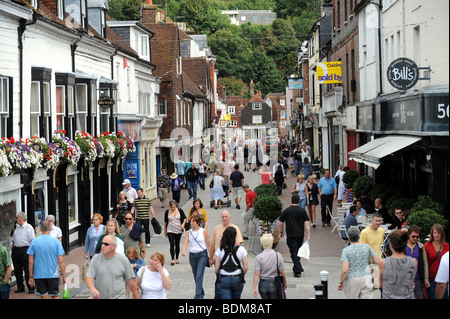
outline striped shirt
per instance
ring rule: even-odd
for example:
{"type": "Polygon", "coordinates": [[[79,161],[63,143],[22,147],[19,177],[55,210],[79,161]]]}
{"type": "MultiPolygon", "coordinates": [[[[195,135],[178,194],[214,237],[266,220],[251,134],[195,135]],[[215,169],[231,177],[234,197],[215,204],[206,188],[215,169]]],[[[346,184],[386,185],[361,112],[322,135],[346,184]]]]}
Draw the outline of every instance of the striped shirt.
{"type": "Polygon", "coordinates": [[[139,197],[135,199],[133,204],[135,208],[136,216],[137,219],[149,219],[150,217],[149,210],[150,212],[150,207],[152,206],[151,202],[152,201],[144,196],[140,199],[139,197]]]}
{"type": "Polygon", "coordinates": [[[12,238],[13,239],[14,247],[28,247],[33,239],[35,238],[35,230],[29,223],[25,222],[24,223],[21,227],[19,224],[17,224],[12,238]]]}

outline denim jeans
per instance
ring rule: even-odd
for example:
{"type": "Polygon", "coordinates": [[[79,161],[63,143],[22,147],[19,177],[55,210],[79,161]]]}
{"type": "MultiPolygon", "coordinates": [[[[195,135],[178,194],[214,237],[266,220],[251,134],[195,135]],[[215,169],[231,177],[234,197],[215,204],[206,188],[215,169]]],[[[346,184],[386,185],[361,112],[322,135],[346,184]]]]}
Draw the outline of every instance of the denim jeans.
{"type": "Polygon", "coordinates": [[[200,176],[198,181],[199,183],[200,188],[204,190],[205,190],[205,178],[206,174],[204,173],[200,173],[200,176]]]}
{"type": "Polygon", "coordinates": [[[295,164],[295,170],[297,177],[301,172],[302,165],[301,161],[296,160],[294,164],[295,164]]]}
{"type": "Polygon", "coordinates": [[[301,199],[299,205],[300,207],[305,208],[307,203],[307,199],[305,198],[303,199],[301,199]]]}
{"type": "Polygon", "coordinates": [[[203,288],[204,271],[208,260],[208,256],[206,251],[196,253],[189,253],[189,262],[191,266],[194,277],[195,284],[196,286],[194,299],[202,299],[205,294],[203,288]]]}
{"type": "Polygon", "coordinates": [[[9,284],[4,284],[0,286],[0,300],[5,299],[9,299],[10,292],[10,288],[9,284]]]}
{"type": "Polygon", "coordinates": [[[243,291],[244,283],[241,277],[226,277],[222,276],[220,280],[219,291],[220,289],[220,295],[221,299],[240,299],[242,291],[243,291]]]}
{"type": "Polygon", "coordinates": [[[277,292],[275,282],[274,280],[260,280],[258,285],[258,289],[259,293],[260,294],[262,299],[277,299],[277,292]]]}
{"type": "Polygon", "coordinates": [[[191,197],[195,198],[193,199],[197,198],[197,181],[193,182],[188,181],[187,183],[189,195],[189,198],[193,198],[191,197]]]}

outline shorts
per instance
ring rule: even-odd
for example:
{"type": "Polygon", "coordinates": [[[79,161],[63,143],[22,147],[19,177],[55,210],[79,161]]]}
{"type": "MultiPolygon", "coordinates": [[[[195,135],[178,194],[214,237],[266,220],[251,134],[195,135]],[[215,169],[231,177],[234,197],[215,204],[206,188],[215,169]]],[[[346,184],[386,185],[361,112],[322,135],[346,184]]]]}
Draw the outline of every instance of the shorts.
{"type": "Polygon", "coordinates": [[[60,279],[58,278],[44,278],[42,279],[35,279],[36,294],[40,296],[48,295],[52,297],[54,296],[58,296],[60,294],[59,289],[60,283],[60,279]]]}
{"type": "Polygon", "coordinates": [[[237,198],[241,198],[242,196],[242,191],[243,191],[242,187],[233,187],[232,190],[233,197],[236,199],[237,198]]]}

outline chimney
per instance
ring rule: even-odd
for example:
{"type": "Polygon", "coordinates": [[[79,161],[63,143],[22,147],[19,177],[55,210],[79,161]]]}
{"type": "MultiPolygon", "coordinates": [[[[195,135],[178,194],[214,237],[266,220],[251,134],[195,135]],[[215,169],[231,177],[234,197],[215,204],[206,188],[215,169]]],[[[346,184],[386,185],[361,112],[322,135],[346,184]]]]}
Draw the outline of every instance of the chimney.
{"type": "Polygon", "coordinates": [[[156,24],[157,18],[157,5],[154,5],[152,0],[146,0],[146,3],[141,6],[141,22],[144,24],[156,24]]]}
{"type": "Polygon", "coordinates": [[[255,95],[254,88],[254,84],[252,79],[249,87],[250,93],[250,99],[255,95]]]}

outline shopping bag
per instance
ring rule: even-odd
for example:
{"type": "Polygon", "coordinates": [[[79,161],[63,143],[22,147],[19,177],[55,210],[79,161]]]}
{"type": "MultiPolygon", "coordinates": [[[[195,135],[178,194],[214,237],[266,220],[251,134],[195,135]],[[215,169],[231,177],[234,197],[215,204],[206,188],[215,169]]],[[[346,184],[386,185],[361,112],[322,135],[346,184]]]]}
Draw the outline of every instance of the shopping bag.
{"type": "Polygon", "coordinates": [[[63,299],[70,299],[69,288],[68,290],[67,284],[64,284],[63,295],[63,299]]]}
{"type": "Polygon", "coordinates": [[[303,245],[299,248],[297,256],[301,258],[309,259],[310,253],[309,241],[307,241],[303,243],[303,245]]]}
{"type": "Polygon", "coordinates": [[[86,282],[86,275],[88,271],[89,267],[89,259],[86,259],[83,266],[82,271],[82,281],[85,282],[86,282]]]}

